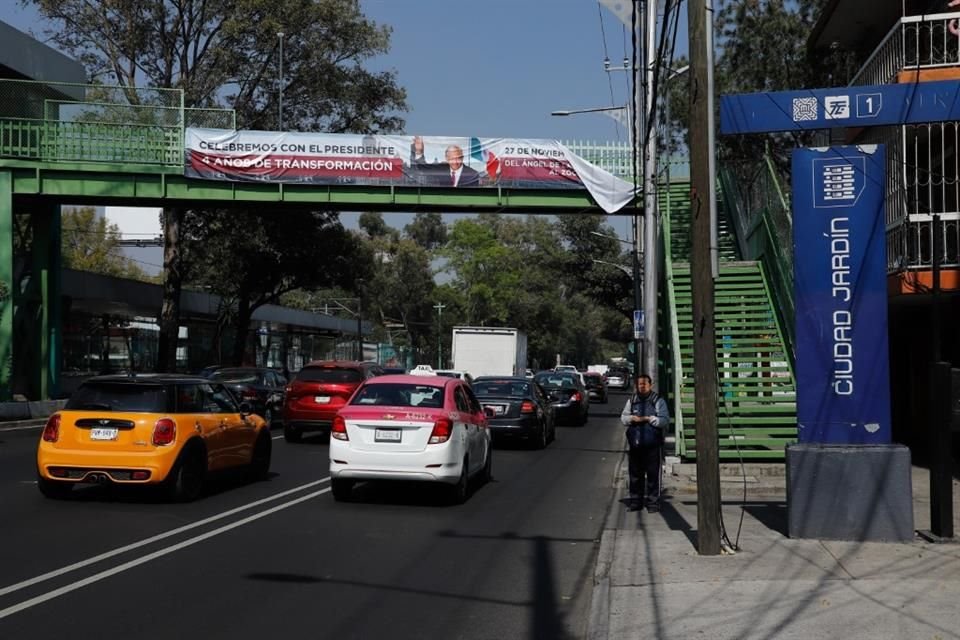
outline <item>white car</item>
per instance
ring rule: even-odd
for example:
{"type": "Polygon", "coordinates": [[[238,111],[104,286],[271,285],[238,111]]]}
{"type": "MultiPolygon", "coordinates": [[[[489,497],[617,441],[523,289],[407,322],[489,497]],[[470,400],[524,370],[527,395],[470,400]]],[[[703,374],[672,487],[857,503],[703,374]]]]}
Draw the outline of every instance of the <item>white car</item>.
{"type": "Polygon", "coordinates": [[[471,478],[476,476],[485,481],[490,478],[492,463],[491,435],[487,423],[487,416],[467,383],[457,378],[438,376],[389,375],[371,378],[362,383],[333,421],[329,448],[331,487],[334,500],[350,500],[355,482],[366,480],[404,480],[438,482],[447,485],[451,501],[459,504],[467,498],[471,478]]]}

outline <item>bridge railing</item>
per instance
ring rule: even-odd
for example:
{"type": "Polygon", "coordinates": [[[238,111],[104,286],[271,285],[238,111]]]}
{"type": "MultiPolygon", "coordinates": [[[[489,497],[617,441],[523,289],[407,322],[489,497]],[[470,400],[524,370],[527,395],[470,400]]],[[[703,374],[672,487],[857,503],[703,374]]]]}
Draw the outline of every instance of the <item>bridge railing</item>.
{"type": "Polygon", "coordinates": [[[234,110],[187,108],[183,106],[183,91],[173,89],[140,88],[0,79],[0,156],[50,162],[94,162],[131,163],[179,166],[183,164],[183,136],[186,126],[200,126],[231,129],[237,125],[234,110]]]}

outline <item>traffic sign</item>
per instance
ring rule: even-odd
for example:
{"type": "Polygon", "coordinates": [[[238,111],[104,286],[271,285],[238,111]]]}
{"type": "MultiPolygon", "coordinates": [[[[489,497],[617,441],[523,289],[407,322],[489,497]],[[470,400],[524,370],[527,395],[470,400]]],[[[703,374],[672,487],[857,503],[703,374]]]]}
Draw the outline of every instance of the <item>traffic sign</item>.
{"type": "Polygon", "coordinates": [[[737,134],[853,127],[879,126],[960,120],[960,80],[947,80],[901,84],[857,86],[829,89],[816,89],[721,96],[720,105],[720,130],[722,134],[737,134]]]}
{"type": "Polygon", "coordinates": [[[645,327],[644,310],[634,310],[633,315],[633,329],[634,339],[641,339],[645,337],[645,327]]]}

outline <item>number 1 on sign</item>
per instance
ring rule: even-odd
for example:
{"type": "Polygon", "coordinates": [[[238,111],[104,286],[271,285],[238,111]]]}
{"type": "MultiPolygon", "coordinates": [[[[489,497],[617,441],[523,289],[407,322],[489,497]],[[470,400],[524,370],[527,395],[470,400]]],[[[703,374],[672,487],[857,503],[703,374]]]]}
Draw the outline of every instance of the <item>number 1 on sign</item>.
{"type": "Polygon", "coordinates": [[[865,118],[876,117],[879,113],[882,107],[882,94],[878,93],[871,93],[867,94],[857,94],[857,117],[865,118]]]}

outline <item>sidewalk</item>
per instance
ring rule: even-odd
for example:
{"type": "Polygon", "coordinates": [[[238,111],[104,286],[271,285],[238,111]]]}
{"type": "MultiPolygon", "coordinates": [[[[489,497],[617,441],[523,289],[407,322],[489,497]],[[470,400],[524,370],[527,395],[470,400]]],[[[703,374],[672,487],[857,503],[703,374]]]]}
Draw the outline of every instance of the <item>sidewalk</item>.
{"type": "MultiPolygon", "coordinates": [[[[960,544],[931,544],[918,537],[910,544],[859,543],[788,539],[784,478],[774,465],[748,465],[747,501],[743,503],[743,483],[722,472],[723,519],[729,539],[734,542],[743,515],[737,554],[699,557],[696,545],[697,507],[696,485],[691,479],[692,465],[678,465],[665,476],[665,497],[661,513],[628,512],[621,501],[625,494],[626,460],[619,465],[615,480],[617,498],[605,524],[596,569],[588,637],[592,640],[645,638],[770,639],[850,638],[933,639],[960,638],[960,544]]],[[[915,529],[929,529],[929,477],[927,469],[912,468],[915,529]]],[[[960,483],[953,481],[955,531],[960,532],[960,483]]]]}

